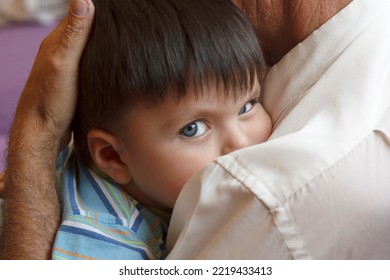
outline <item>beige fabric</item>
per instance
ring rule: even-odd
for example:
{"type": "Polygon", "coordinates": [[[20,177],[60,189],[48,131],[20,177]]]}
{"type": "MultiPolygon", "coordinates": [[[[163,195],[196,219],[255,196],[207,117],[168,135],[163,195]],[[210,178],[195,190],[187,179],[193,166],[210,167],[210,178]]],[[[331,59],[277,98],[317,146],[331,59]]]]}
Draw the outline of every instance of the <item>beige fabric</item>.
{"type": "Polygon", "coordinates": [[[264,95],[264,105],[271,115],[275,126],[271,139],[267,143],[241,150],[219,159],[190,180],[180,195],[172,217],[168,239],[168,246],[171,251],[169,259],[390,259],[390,37],[390,0],[355,0],[295,48],[270,70],[265,84],[264,95]]]}

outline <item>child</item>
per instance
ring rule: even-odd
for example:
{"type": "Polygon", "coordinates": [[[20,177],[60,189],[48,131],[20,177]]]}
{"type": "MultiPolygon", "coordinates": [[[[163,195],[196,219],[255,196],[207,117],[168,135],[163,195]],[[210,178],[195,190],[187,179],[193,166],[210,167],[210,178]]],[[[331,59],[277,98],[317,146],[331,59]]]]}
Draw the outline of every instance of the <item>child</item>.
{"type": "Polygon", "coordinates": [[[81,62],[80,71],[80,96],[73,126],[75,151],[67,150],[60,156],[59,163],[63,163],[63,185],[64,207],[63,220],[57,234],[53,250],[53,259],[164,259],[167,254],[164,243],[170,213],[180,191],[190,176],[217,157],[241,148],[263,142],[269,137],[272,122],[259,103],[260,85],[258,81],[263,78],[265,71],[264,61],[255,35],[250,25],[233,4],[226,0],[95,0],[96,16],[95,25],[81,62]]]}

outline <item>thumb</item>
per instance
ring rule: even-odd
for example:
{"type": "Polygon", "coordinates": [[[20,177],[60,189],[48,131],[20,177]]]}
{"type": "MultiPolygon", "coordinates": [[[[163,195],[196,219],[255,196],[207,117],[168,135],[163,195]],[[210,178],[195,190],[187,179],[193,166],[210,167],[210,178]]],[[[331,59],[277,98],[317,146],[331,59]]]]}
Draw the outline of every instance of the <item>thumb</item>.
{"type": "Polygon", "coordinates": [[[72,0],[69,7],[68,16],[64,18],[60,25],[63,27],[63,33],[58,43],[59,48],[58,51],[62,52],[63,55],[68,56],[68,55],[74,58],[81,56],[83,50],[85,46],[92,28],[93,21],[94,15],[94,6],[91,0],[72,0]]]}

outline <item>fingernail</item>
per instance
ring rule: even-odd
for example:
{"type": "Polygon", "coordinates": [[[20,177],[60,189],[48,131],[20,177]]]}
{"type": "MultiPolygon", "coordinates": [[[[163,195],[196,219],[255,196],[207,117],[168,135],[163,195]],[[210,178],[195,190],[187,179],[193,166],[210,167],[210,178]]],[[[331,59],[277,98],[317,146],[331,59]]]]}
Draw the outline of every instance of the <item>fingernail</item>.
{"type": "Polygon", "coordinates": [[[80,17],[84,17],[87,14],[88,10],[88,3],[84,0],[75,0],[72,2],[72,6],[71,9],[73,14],[80,17]]]}

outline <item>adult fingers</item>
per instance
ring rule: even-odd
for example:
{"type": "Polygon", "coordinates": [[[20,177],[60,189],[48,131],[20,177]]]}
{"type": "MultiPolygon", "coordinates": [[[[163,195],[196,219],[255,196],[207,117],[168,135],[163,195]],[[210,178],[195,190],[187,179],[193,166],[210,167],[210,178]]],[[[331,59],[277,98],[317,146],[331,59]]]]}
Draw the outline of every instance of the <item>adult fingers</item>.
{"type": "Polygon", "coordinates": [[[19,120],[23,123],[25,118],[20,118],[25,114],[34,124],[33,126],[40,130],[35,132],[39,134],[45,133],[50,135],[55,139],[60,139],[62,146],[66,145],[70,135],[69,127],[75,110],[77,97],[78,70],[81,57],[89,36],[92,27],[94,14],[94,6],[91,0],[72,0],[69,7],[68,15],[60,23],[55,30],[48,35],[42,42],[38,53],[18,105],[18,109],[15,117],[15,121],[19,120]]]}

